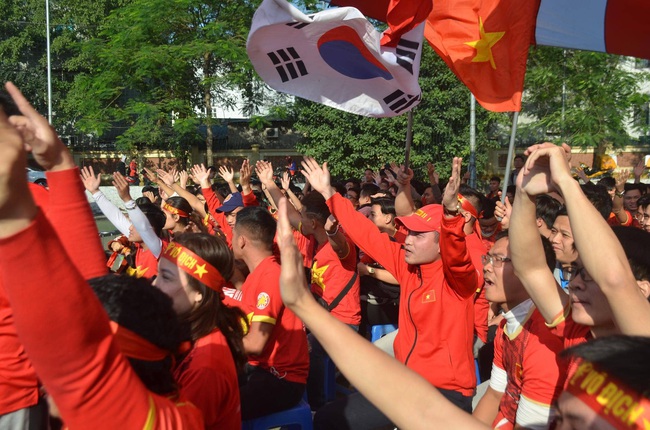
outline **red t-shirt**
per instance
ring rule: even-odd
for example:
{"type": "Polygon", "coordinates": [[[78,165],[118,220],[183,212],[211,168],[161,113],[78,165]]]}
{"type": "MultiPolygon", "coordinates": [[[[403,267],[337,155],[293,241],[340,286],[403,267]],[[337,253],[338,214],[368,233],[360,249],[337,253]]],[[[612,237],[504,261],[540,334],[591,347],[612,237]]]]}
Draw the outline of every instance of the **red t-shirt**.
{"type": "Polygon", "coordinates": [[[57,405],[64,422],[69,428],[108,430],[133,428],[162,430],[181,429],[204,429],[203,421],[199,410],[188,402],[176,401],[149,392],[137,376],[113,340],[107,315],[100,302],[71,262],[67,254],[60,252],[61,242],[43,214],[39,213],[36,218],[26,229],[0,241],[0,275],[12,308],[16,329],[34,367],[40,378],[57,405]],[[34,264],[28,270],[15,270],[24,266],[26,254],[34,264]]]}
{"type": "Polygon", "coordinates": [[[241,417],[238,379],[233,357],[224,335],[218,329],[214,329],[211,333],[196,341],[192,349],[175,370],[174,376],[179,385],[181,396],[196,405],[203,415],[206,429],[215,430],[221,429],[228,430],[241,430],[241,417]]]}
{"type": "Polygon", "coordinates": [[[309,367],[309,357],[306,334],[302,321],[282,303],[279,284],[280,266],[275,257],[271,256],[265,259],[251,272],[242,286],[242,296],[241,307],[247,315],[249,323],[259,322],[272,324],[274,327],[261,355],[257,356],[249,356],[249,363],[268,371],[277,377],[291,382],[306,383],[309,367]]]}
{"type": "MultiPolygon", "coordinates": [[[[349,253],[341,260],[328,241],[318,249],[311,270],[311,291],[331,304],[352,278],[357,269],[356,247],[346,234],[349,253]]],[[[358,275],[351,288],[333,310],[330,313],[345,324],[359,325],[361,320],[360,297],[360,281],[358,275]]]]}
{"type": "Polygon", "coordinates": [[[506,333],[504,329],[507,321],[502,321],[497,330],[494,342],[494,365],[499,368],[505,370],[507,377],[507,383],[504,394],[499,406],[499,411],[493,423],[494,428],[504,417],[510,423],[510,427],[502,425],[498,428],[514,428],[518,405],[521,396],[535,403],[550,407],[562,391],[562,387],[566,370],[566,363],[560,361],[558,354],[565,348],[562,340],[553,334],[546,325],[543,316],[533,307],[526,320],[520,327],[520,331],[513,333],[506,333]]]}
{"type": "Polygon", "coordinates": [[[443,218],[440,238],[441,258],[433,263],[416,266],[407,264],[400,244],[392,241],[378,230],[372,222],[354,210],[350,202],[338,193],[326,201],[330,209],[350,238],[366,253],[392,274],[400,284],[399,331],[394,342],[395,357],[437,387],[461,392],[465,396],[472,396],[476,385],[475,369],[472,345],[474,328],[473,301],[477,283],[477,273],[466,246],[462,216],[447,220],[443,218]]]}
{"type": "MultiPolygon", "coordinates": [[[[131,276],[140,277],[151,279],[158,274],[158,260],[149,249],[144,249],[141,244],[136,244],[136,252],[134,260],[136,267],[134,268],[128,268],[126,273],[131,276]]],[[[169,243],[168,241],[164,240],[162,242],[162,250],[164,251],[169,243]]]]}
{"type": "MultiPolygon", "coordinates": [[[[577,323],[572,319],[570,306],[568,303],[566,309],[548,326],[553,334],[559,337],[563,341],[564,349],[584,343],[593,338],[590,327],[577,323]]],[[[566,389],[566,384],[577,368],[579,360],[573,358],[569,360],[566,374],[566,378],[564,382],[564,386],[566,389]]]]}
{"type": "Polygon", "coordinates": [[[487,342],[488,324],[487,318],[489,309],[489,303],[485,298],[483,290],[484,282],[482,260],[482,255],[486,254],[487,250],[481,238],[476,231],[466,237],[467,248],[470,254],[471,259],[477,273],[478,278],[476,288],[476,292],[474,304],[474,330],[476,335],[485,343],[487,342]]]}

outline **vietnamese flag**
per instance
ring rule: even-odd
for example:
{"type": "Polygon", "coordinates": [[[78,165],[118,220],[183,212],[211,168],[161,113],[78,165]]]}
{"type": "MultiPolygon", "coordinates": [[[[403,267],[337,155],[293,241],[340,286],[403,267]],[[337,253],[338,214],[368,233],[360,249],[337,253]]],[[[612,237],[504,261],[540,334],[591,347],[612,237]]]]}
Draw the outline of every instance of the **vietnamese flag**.
{"type": "Polygon", "coordinates": [[[382,35],[381,46],[395,47],[403,35],[412,30],[425,20],[431,11],[434,3],[430,0],[374,0],[370,1],[366,0],[331,0],[332,5],[340,6],[355,7],[363,14],[374,19],[387,23],[389,27],[382,35]]]}
{"type": "Polygon", "coordinates": [[[528,49],[532,42],[539,0],[526,1],[506,0],[436,0],[425,26],[425,38],[458,77],[470,90],[483,107],[493,112],[520,111],[528,49]]]}

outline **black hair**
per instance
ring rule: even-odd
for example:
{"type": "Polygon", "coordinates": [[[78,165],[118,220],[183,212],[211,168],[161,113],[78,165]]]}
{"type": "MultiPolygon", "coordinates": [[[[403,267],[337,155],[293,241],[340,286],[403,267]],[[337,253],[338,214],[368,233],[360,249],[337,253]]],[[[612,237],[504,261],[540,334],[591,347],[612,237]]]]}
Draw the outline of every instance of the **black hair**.
{"type": "MultiPolygon", "coordinates": [[[[344,184],[340,182],[335,182],[332,186],[335,188],[336,192],[344,196],[346,195],[347,190],[344,184]]],[[[357,190],[357,195],[358,193],[358,188],[357,190]]]]}
{"type": "MultiPolygon", "coordinates": [[[[548,268],[552,273],[556,266],[556,259],[555,252],[551,243],[548,239],[541,235],[540,236],[546,261],[548,268]]],[[[509,233],[507,229],[498,233],[496,237],[495,242],[503,238],[509,238],[509,233]]]]}
{"type": "MultiPolygon", "coordinates": [[[[247,360],[243,345],[244,328],[242,324],[247,321],[244,313],[239,307],[230,307],[223,302],[221,294],[193,277],[187,277],[188,286],[202,294],[202,299],[198,305],[189,312],[180,316],[183,321],[190,325],[192,339],[197,340],[207,335],[217,327],[225,337],[238,370],[242,370],[247,360]]],[[[202,233],[182,233],[175,238],[175,242],[187,248],[202,258],[208,263],[218,270],[222,277],[226,280],[232,277],[234,269],[234,257],[226,242],[215,236],[202,233]]]]}
{"type": "Polygon", "coordinates": [[[7,116],[7,117],[15,115],[22,115],[15,102],[6,90],[3,87],[0,91],[0,106],[7,116]]]}
{"type": "Polygon", "coordinates": [[[483,194],[468,185],[464,184],[460,184],[459,193],[469,200],[469,201],[476,210],[479,215],[483,210],[483,206],[485,198],[483,194]]]}
{"type": "Polygon", "coordinates": [[[324,226],[331,213],[329,209],[323,196],[319,193],[315,192],[311,192],[303,198],[301,202],[304,209],[307,215],[314,218],[318,221],[324,226]]]}
{"type": "Polygon", "coordinates": [[[601,371],[606,372],[646,398],[650,398],[650,372],[648,366],[650,358],[650,338],[637,336],[613,335],[594,339],[582,344],[570,348],[562,352],[563,356],[579,357],[592,363],[601,371]]]}
{"type": "Polygon", "coordinates": [[[549,195],[544,194],[537,196],[536,201],[536,218],[541,218],[548,228],[552,228],[559,211],[562,207],[562,204],[560,202],[549,195]]]}
{"type": "Polygon", "coordinates": [[[646,280],[650,281],[650,253],[647,252],[650,248],[650,233],[635,227],[613,226],[612,229],[624,250],[636,280],[646,280]]]}
{"type": "Polygon", "coordinates": [[[359,193],[359,197],[365,197],[369,198],[373,195],[379,193],[380,189],[376,184],[372,184],[366,183],[361,188],[359,193]]]}
{"type": "Polygon", "coordinates": [[[269,250],[271,250],[276,232],[277,224],[272,215],[266,210],[258,206],[246,206],[236,214],[235,230],[240,231],[245,231],[247,236],[252,240],[259,242],[269,250]]]}
{"type": "Polygon", "coordinates": [[[613,202],[605,187],[601,185],[586,184],[581,186],[581,188],[584,194],[605,220],[608,219],[612,211],[613,202]]]}
{"type": "Polygon", "coordinates": [[[152,203],[150,199],[149,201],[149,198],[143,196],[136,199],[135,200],[136,205],[139,207],[143,205],[150,204],[152,203]]]}
{"type": "Polygon", "coordinates": [[[646,194],[646,185],[642,183],[626,183],[624,187],[624,192],[626,192],[634,190],[638,190],[642,194],[646,194]]]}
{"type": "Polygon", "coordinates": [[[615,178],[609,176],[603,178],[598,181],[598,185],[604,186],[605,187],[609,190],[615,188],[616,182],[615,178]]]}
{"type": "Polygon", "coordinates": [[[183,226],[187,226],[190,220],[189,217],[193,212],[193,208],[185,198],[178,196],[175,196],[167,198],[166,203],[172,207],[180,210],[188,214],[188,217],[179,217],[178,223],[183,226]]]}
{"type": "Polygon", "coordinates": [[[173,309],[172,300],[164,293],[151,285],[148,279],[128,276],[111,274],[89,280],[89,284],[102,304],[110,320],[133,332],[162,349],[170,352],[170,356],[160,361],[146,361],[132,358],[128,358],[135,372],[149,390],[160,395],[167,395],[178,390],[172,372],[173,360],[171,354],[177,351],[181,342],[189,339],[189,330],[178,319],[173,309]]]}
{"type": "Polygon", "coordinates": [[[151,226],[156,235],[160,237],[163,229],[166,222],[166,217],[164,213],[161,208],[151,203],[147,198],[147,202],[143,202],[143,204],[137,205],[147,218],[151,226]]]}
{"type": "Polygon", "coordinates": [[[500,177],[498,176],[495,176],[491,177],[489,181],[491,182],[492,181],[496,181],[500,183],[501,181],[500,177]]]}
{"type": "Polygon", "coordinates": [[[381,197],[379,198],[374,198],[370,201],[372,205],[379,205],[383,214],[389,214],[396,218],[395,202],[394,198],[386,197],[381,197]]]}
{"type": "Polygon", "coordinates": [[[650,194],[645,194],[640,197],[637,202],[637,206],[640,208],[644,208],[650,205],[650,194]]]}
{"type": "Polygon", "coordinates": [[[496,208],[496,200],[492,199],[487,199],[487,198],[483,200],[483,205],[482,218],[485,219],[489,219],[494,217],[494,212],[496,208]]]}
{"type": "Polygon", "coordinates": [[[152,192],[155,198],[159,197],[159,189],[149,184],[144,186],[143,185],[142,191],[143,195],[145,192],[152,192]]]}
{"type": "Polygon", "coordinates": [[[514,156],[513,160],[519,159],[523,161],[525,161],[525,157],[521,154],[518,154],[514,156]]]}

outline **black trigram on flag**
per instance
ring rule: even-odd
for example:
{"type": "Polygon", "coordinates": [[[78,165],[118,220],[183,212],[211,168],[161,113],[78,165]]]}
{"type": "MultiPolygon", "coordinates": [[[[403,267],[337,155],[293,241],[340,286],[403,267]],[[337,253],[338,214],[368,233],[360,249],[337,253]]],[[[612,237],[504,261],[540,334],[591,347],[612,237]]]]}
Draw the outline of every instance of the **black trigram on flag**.
{"type": "Polygon", "coordinates": [[[296,78],[307,75],[308,72],[304,63],[296,51],[293,47],[288,47],[290,48],[281,49],[267,53],[268,56],[271,60],[283,83],[296,78]]]}
{"type": "Polygon", "coordinates": [[[309,23],[301,22],[293,22],[289,23],[286,23],[286,25],[292,27],[296,29],[301,29],[308,25],[309,25],[309,23]]]}
{"type": "Polygon", "coordinates": [[[413,75],[413,63],[415,60],[420,44],[419,42],[410,41],[405,39],[400,39],[397,45],[396,50],[397,63],[408,71],[413,75]]]}
{"type": "Polygon", "coordinates": [[[398,114],[407,109],[419,100],[420,100],[420,94],[416,95],[412,95],[406,94],[401,90],[397,90],[385,97],[383,100],[389,108],[394,112],[398,114]]]}

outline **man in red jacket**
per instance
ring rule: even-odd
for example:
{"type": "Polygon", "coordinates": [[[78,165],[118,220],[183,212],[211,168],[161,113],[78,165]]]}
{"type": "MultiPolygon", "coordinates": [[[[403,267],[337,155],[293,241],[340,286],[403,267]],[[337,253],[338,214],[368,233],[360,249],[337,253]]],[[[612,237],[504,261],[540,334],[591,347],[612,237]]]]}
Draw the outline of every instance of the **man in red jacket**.
{"type": "MultiPolygon", "coordinates": [[[[461,158],[454,158],[451,178],[443,198],[443,205],[427,205],[410,216],[396,219],[409,231],[403,248],[380,233],[371,221],[358,214],[347,200],[338,194],[330,184],[330,177],[326,162],[322,167],[313,159],[307,157],[303,163],[303,172],[314,189],[323,195],[331,211],[356,245],[395,276],[401,286],[399,320],[400,329],[394,343],[395,355],[397,359],[425,378],[452,402],[467,411],[471,411],[471,401],[476,383],[472,350],[473,328],[473,300],[478,276],[467,249],[463,230],[464,220],[460,212],[461,204],[458,200],[461,158]]],[[[354,394],[346,399],[329,404],[317,412],[314,421],[314,428],[372,428],[389,425],[391,421],[359,394],[354,394]]]]}

